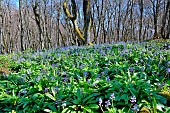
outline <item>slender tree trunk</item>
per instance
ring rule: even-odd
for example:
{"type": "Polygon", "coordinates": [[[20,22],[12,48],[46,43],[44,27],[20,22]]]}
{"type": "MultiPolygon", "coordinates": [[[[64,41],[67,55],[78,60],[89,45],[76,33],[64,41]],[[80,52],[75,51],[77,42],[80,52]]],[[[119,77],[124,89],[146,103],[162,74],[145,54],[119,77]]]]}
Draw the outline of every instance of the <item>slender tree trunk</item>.
{"type": "Polygon", "coordinates": [[[23,25],[23,20],[22,7],[22,0],[19,0],[19,8],[20,22],[20,43],[21,51],[24,51],[24,47],[23,38],[24,34],[23,25]]]}
{"type": "MultiPolygon", "coordinates": [[[[168,1],[166,7],[165,12],[162,18],[162,23],[161,30],[161,34],[162,38],[165,38],[163,39],[167,38],[165,32],[165,28],[166,20],[168,17],[167,18],[168,12],[170,9],[170,1],[168,1]]],[[[170,15],[170,14],[169,13],[169,15],[170,15]]],[[[170,18],[169,17],[169,19],[170,19],[170,18]]],[[[168,19],[168,21],[169,21],[169,20],[168,19]]]]}
{"type": "Polygon", "coordinates": [[[37,11],[38,5],[39,5],[37,0],[36,0],[34,5],[33,6],[33,10],[35,18],[36,23],[38,27],[39,33],[40,49],[44,49],[44,43],[42,38],[43,38],[42,34],[43,32],[42,31],[40,19],[41,18],[39,13],[37,13],[37,11]]]}
{"type": "Polygon", "coordinates": [[[167,33],[166,38],[169,39],[170,39],[170,7],[168,8],[169,12],[169,17],[168,22],[167,33]]]}
{"type": "Polygon", "coordinates": [[[121,0],[119,0],[119,4],[118,8],[119,6],[118,17],[117,30],[117,37],[118,43],[120,40],[120,22],[121,16],[120,18],[121,14],[120,15],[121,11],[121,0]]]}
{"type": "Polygon", "coordinates": [[[129,0],[127,4],[127,9],[126,10],[125,17],[123,19],[122,25],[123,23],[122,33],[123,41],[126,41],[125,30],[125,26],[126,22],[129,12],[130,0],[129,0]]]}
{"type": "Polygon", "coordinates": [[[151,0],[151,1],[153,5],[153,10],[154,24],[154,36],[152,37],[157,38],[158,36],[158,27],[157,29],[158,24],[157,26],[158,22],[157,23],[158,19],[158,13],[160,5],[160,0],[151,0]]]}
{"type": "Polygon", "coordinates": [[[139,1],[140,15],[140,23],[139,27],[140,25],[139,32],[139,37],[138,41],[141,41],[142,32],[142,28],[143,16],[143,0],[141,0],[139,1]]]}
{"type": "Polygon", "coordinates": [[[2,9],[1,0],[0,1],[0,55],[2,52],[2,17],[3,19],[2,14],[2,9]]]}
{"type": "Polygon", "coordinates": [[[84,33],[85,43],[88,44],[90,43],[90,37],[91,23],[91,11],[90,0],[83,0],[83,6],[84,20],[84,33]]]}
{"type": "Polygon", "coordinates": [[[129,40],[133,40],[133,31],[134,33],[133,28],[133,23],[134,25],[133,20],[133,12],[134,4],[134,0],[131,0],[131,4],[130,17],[131,23],[130,24],[131,28],[130,37],[131,39],[129,40]]]}

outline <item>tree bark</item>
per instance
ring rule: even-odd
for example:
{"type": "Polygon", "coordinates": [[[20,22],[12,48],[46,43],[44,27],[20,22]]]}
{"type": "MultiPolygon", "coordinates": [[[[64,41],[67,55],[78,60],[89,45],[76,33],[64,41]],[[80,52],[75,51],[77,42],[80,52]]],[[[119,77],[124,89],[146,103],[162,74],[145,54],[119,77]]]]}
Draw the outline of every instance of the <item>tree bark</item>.
{"type": "MultiPolygon", "coordinates": [[[[168,22],[167,33],[166,38],[169,39],[170,39],[170,6],[168,7],[169,13],[169,18],[168,22]]],[[[170,3],[169,2],[169,4],[170,4],[170,3]]]]}
{"type": "Polygon", "coordinates": [[[40,20],[40,15],[41,14],[37,13],[38,3],[38,1],[36,0],[34,5],[33,6],[33,10],[35,18],[36,23],[38,27],[39,33],[40,49],[44,49],[44,43],[42,37],[42,30],[40,20]]]}
{"type": "Polygon", "coordinates": [[[90,37],[91,23],[91,11],[90,0],[83,0],[83,6],[84,20],[84,33],[85,43],[88,44],[90,43],[90,37]]]}
{"type": "Polygon", "coordinates": [[[139,37],[138,41],[141,41],[142,31],[142,26],[143,22],[142,24],[143,20],[143,0],[140,0],[139,2],[140,16],[140,23],[139,27],[140,25],[139,32],[139,37]]]}
{"type": "MultiPolygon", "coordinates": [[[[88,43],[86,42],[90,40],[89,39],[85,39],[85,38],[79,28],[77,24],[77,20],[76,22],[77,16],[77,8],[75,0],[71,0],[72,4],[72,14],[74,15],[71,15],[71,14],[67,7],[67,3],[66,0],[63,4],[63,8],[65,13],[68,18],[72,21],[74,30],[76,35],[78,36],[84,46],[85,44],[94,45],[90,42],[88,43]]],[[[88,22],[83,24],[87,27],[84,27],[86,32],[86,38],[89,38],[90,33],[89,35],[88,33],[90,32],[89,27],[90,29],[91,19],[89,17],[91,16],[90,11],[90,9],[88,9],[90,5],[90,1],[86,1],[86,3],[84,0],[84,4],[82,4],[86,6],[83,6],[84,17],[86,22],[88,22]],[[87,16],[86,14],[87,12],[87,16]]]]}
{"type": "MultiPolygon", "coordinates": [[[[161,30],[161,34],[162,38],[166,39],[167,38],[169,37],[167,35],[166,37],[165,30],[166,20],[168,17],[167,18],[168,12],[169,10],[170,12],[170,1],[168,1],[166,7],[165,12],[162,18],[162,23],[161,30]]],[[[170,30],[169,28],[168,32],[170,30]]],[[[170,15],[170,14],[169,13],[169,15],[170,15]]],[[[170,19],[170,18],[169,17],[169,19],[170,19]]],[[[169,21],[169,20],[168,19],[168,21],[169,21]]]]}
{"type": "Polygon", "coordinates": [[[2,11],[1,0],[0,1],[0,55],[2,52],[2,11]]]}
{"type": "Polygon", "coordinates": [[[21,46],[20,44],[21,50],[22,51],[24,51],[24,45],[23,41],[24,35],[23,23],[23,19],[22,8],[22,0],[19,0],[19,8],[20,22],[20,42],[21,46]]]}
{"type": "Polygon", "coordinates": [[[152,37],[157,38],[158,38],[158,26],[157,28],[158,24],[157,26],[158,22],[158,15],[160,4],[160,0],[150,0],[153,5],[153,9],[152,7],[153,11],[154,23],[154,36],[152,37]]]}

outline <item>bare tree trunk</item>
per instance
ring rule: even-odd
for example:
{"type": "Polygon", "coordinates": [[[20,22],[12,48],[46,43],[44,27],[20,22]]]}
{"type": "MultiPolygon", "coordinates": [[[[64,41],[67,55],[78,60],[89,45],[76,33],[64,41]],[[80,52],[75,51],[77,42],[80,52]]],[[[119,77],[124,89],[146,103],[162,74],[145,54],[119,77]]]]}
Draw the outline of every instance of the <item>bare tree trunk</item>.
{"type": "Polygon", "coordinates": [[[42,34],[43,33],[42,30],[41,26],[40,19],[41,18],[39,13],[37,13],[37,11],[38,5],[39,5],[37,0],[36,0],[34,5],[33,6],[33,10],[35,18],[36,23],[38,27],[39,33],[40,49],[44,49],[44,42],[42,38],[43,37],[42,34]]]}
{"type": "Polygon", "coordinates": [[[168,8],[169,10],[169,17],[168,22],[167,33],[166,38],[169,39],[170,39],[170,7],[168,8]]]}
{"type": "Polygon", "coordinates": [[[121,11],[121,5],[122,1],[120,0],[119,1],[119,5],[118,8],[119,6],[118,17],[117,30],[117,39],[119,43],[120,39],[120,22],[121,16],[120,18],[121,14],[120,15],[121,11]]]}
{"type": "MultiPolygon", "coordinates": [[[[71,15],[71,14],[67,7],[67,3],[66,0],[63,4],[63,8],[65,13],[68,18],[72,21],[74,30],[76,35],[79,37],[79,45],[81,44],[85,45],[84,44],[94,45],[90,42],[88,43],[85,42],[88,41],[89,41],[89,39],[85,39],[85,38],[79,28],[77,24],[77,20],[76,22],[77,16],[77,8],[75,0],[71,0],[72,6],[72,14],[74,15],[71,15]]],[[[88,33],[90,32],[90,28],[89,30],[91,22],[90,15],[91,17],[90,11],[91,10],[87,8],[90,8],[90,0],[86,1],[86,0],[84,1],[85,5],[84,3],[85,6],[83,6],[84,15],[84,19],[85,18],[87,23],[83,23],[86,25],[85,29],[86,27],[88,28],[84,31],[88,32],[86,34],[86,38],[89,38],[89,34],[88,33]],[[87,12],[87,16],[86,14],[87,12]]]]}
{"type": "Polygon", "coordinates": [[[83,0],[83,6],[84,20],[84,33],[85,43],[88,44],[92,41],[90,41],[90,37],[91,23],[91,11],[90,0],[83,0]]]}
{"type": "Polygon", "coordinates": [[[158,19],[158,13],[160,5],[160,0],[150,0],[153,6],[152,8],[153,12],[154,22],[154,36],[152,37],[157,38],[158,38],[158,26],[157,28],[158,24],[158,21],[157,23],[158,19]]]}
{"type": "Polygon", "coordinates": [[[24,36],[23,38],[24,34],[23,25],[23,20],[22,7],[22,0],[19,0],[19,8],[20,22],[20,43],[21,51],[24,51],[24,45],[23,40],[24,36]]]}
{"type": "Polygon", "coordinates": [[[84,45],[85,41],[85,40],[82,33],[81,32],[77,24],[77,20],[76,22],[77,16],[77,7],[75,1],[76,0],[71,0],[72,4],[72,14],[73,14],[72,16],[67,8],[67,4],[66,0],[63,4],[63,8],[65,13],[68,18],[72,21],[74,30],[75,31],[75,35],[76,33],[77,35],[84,45]]]}
{"type": "Polygon", "coordinates": [[[134,25],[133,20],[133,12],[134,4],[134,0],[131,0],[131,6],[130,15],[130,19],[131,23],[130,24],[131,28],[129,29],[131,29],[130,36],[131,39],[129,40],[133,40],[133,31],[134,33],[133,28],[133,23],[134,25]]]}
{"type": "Polygon", "coordinates": [[[123,41],[128,41],[126,39],[127,37],[125,35],[125,31],[126,27],[125,29],[126,25],[125,26],[126,22],[129,12],[130,0],[129,0],[127,4],[127,7],[126,11],[122,24],[123,24],[122,33],[123,41]]]}
{"type": "MultiPolygon", "coordinates": [[[[165,28],[166,20],[168,17],[167,18],[168,12],[169,10],[170,12],[170,1],[168,1],[166,7],[165,12],[162,18],[162,23],[161,30],[161,34],[162,38],[165,38],[163,39],[167,38],[165,34],[165,28]]],[[[170,14],[169,13],[169,15],[170,15],[170,14]]],[[[170,18],[169,17],[169,19],[170,19],[170,18]]],[[[169,21],[169,20],[168,19],[168,21],[169,21]]],[[[170,29],[169,28],[169,30],[170,30],[170,29]]]]}
{"type": "Polygon", "coordinates": [[[139,27],[140,25],[139,30],[139,37],[138,41],[141,41],[142,32],[142,28],[143,16],[143,0],[140,0],[139,2],[140,16],[140,23],[139,27]]]}
{"type": "Polygon", "coordinates": [[[0,55],[2,52],[2,17],[3,19],[2,14],[2,10],[1,1],[3,0],[0,0],[0,55]]]}

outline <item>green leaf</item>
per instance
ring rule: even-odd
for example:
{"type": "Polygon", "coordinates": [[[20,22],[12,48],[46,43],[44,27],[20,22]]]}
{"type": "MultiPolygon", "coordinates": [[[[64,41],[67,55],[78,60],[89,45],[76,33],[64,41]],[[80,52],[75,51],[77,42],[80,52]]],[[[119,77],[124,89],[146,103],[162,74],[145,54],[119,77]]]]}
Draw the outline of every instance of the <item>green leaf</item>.
{"type": "Polygon", "coordinates": [[[23,106],[23,108],[25,108],[29,102],[25,102],[23,106]]]}
{"type": "Polygon", "coordinates": [[[53,111],[57,111],[56,107],[53,105],[48,105],[49,108],[53,111]]]}
{"type": "Polygon", "coordinates": [[[130,91],[132,94],[132,95],[136,95],[138,93],[136,89],[132,87],[131,86],[130,91]]]}
{"type": "Polygon", "coordinates": [[[73,100],[72,102],[75,104],[79,104],[79,100],[73,100]]]}
{"type": "Polygon", "coordinates": [[[39,91],[42,91],[42,86],[40,85],[38,85],[39,91]]]}
{"type": "Polygon", "coordinates": [[[129,98],[127,94],[123,94],[121,97],[121,99],[125,100],[125,102],[127,105],[129,98]]]}
{"type": "Polygon", "coordinates": [[[11,81],[5,80],[1,81],[0,82],[1,84],[6,83],[11,81]]]}
{"type": "Polygon", "coordinates": [[[156,107],[157,107],[156,103],[156,99],[154,97],[153,106],[154,113],[157,113],[156,107]]]}
{"type": "Polygon", "coordinates": [[[55,101],[57,100],[49,93],[45,93],[46,96],[55,101]]]}
{"type": "Polygon", "coordinates": [[[39,103],[39,105],[42,105],[45,99],[43,96],[39,103]]]}
{"type": "Polygon", "coordinates": [[[68,108],[66,108],[60,113],[69,113],[68,110],[68,108]]]}
{"type": "Polygon", "coordinates": [[[118,113],[124,113],[122,110],[118,109],[118,113]]]}
{"type": "Polygon", "coordinates": [[[82,100],[83,102],[83,103],[92,98],[93,96],[93,98],[101,94],[98,93],[94,93],[88,96],[82,100]]]}
{"type": "Polygon", "coordinates": [[[77,96],[78,100],[81,100],[82,97],[80,89],[78,87],[77,92],[77,96]]]}
{"type": "Polygon", "coordinates": [[[167,80],[167,82],[166,82],[169,86],[170,84],[170,80],[167,80]]]}
{"type": "Polygon", "coordinates": [[[35,100],[38,96],[38,94],[35,94],[32,96],[33,100],[35,100]]]}
{"type": "Polygon", "coordinates": [[[86,111],[90,113],[93,111],[88,107],[85,107],[82,109],[86,111]]]}
{"type": "Polygon", "coordinates": [[[88,105],[89,108],[98,109],[100,107],[96,104],[92,104],[88,105]]]}

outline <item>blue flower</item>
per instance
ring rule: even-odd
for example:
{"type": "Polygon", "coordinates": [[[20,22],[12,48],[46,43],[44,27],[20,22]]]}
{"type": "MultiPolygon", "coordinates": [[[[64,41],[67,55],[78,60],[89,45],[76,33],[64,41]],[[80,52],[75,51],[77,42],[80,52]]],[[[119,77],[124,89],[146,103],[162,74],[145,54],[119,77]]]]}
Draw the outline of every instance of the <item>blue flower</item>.
{"type": "Polygon", "coordinates": [[[27,92],[25,88],[22,92],[24,94],[28,93],[27,92]]]}
{"type": "Polygon", "coordinates": [[[137,102],[136,101],[136,97],[135,96],[131,96],[130,102],[133,103],[137,102]]]}
{"type": "Polygon", "coordinates": [[[85,71],[84,74],[85,79],[86,78],[88,74],[89,73],[85,71]]]}
{"type": "Polygon", "coordinates": [[[134,104],[132,108],[133,111],[139,111],[139,107],[138,104],[134,104]]]}
{"type": "Polygon", "coordinates": [[[55,104],[58,104],[60,102],[57,100],[56,99],[55,104]]]}
{"type": "Polygon", "coordinates": [[[55,66],[55,64],[52,64],[52,68],[56,67],[55,66]]]}
{"type": "Polygon", "coordinates": [[[16,56],[12,56],[13,61],[14,60],[17,60],[17,57],[16,56]]]}
{"type": "Polygon", "coordinates": [[[6,94],[9,94],[10,93],[9,90],[6,90],[6,94]]]}
{"type": "Polygon", "coordinates": [[[79,74],[77,77],[78,81],[80,78],[79,74]]]}
{"type": "Polygon", "coordinates": [[[105,102],[105,106],[108,107],[111,105],[110,100],[106,101],[105,102]]]}
{"type": "Polygon", "coordinates": [[[53,89],[56,93],[58,90],[58,86],[54,86],[53,89]]]}
{"type": "Polygon", "coordinates": [[[134,70],[133,66],[132,68],[131,66],[129,69],[130,72],[133,72],[134,70]]]}
{"type": "Polygon", "coordinates": [[[47,93],[49,89],[47,87],[46,89],[45,87],[44,92],[47,93]]]}
{"type": "Polygon", "coordinates": [[[40,80],[42,77],[43,76],[38,76],[36,80],[37,82],[40,81],[40,80]]]}
{"type": "Polygon", "coordinates": [[[106,72],[101,72],[101,75],[104,75],[105,73],[106,72]]]}
{"type": "Polygon", "coordinates": [[[87,79],[87,81],[89,84],[91,80],[89,79],[87,79]]]}
{"type": "Polygon", "coordinates": [[[64,82],[67,82],[69,80],[67,79],[69,78],[65,77],[63,78],[64,82]]]}
{"type": "Polygon", "coordinates": [[[167,72],[170,73],[170,68],[167,68],[167,72]]]}
{"type": "Polygon", "coordinates": [[[108,75],[106,78],[107,83],[108,82],[110,82],[110,77],[108,75]]]}
{"type": "Polygon", "coordinates": [[[111,100],[115,99],[115,96],[113,92],[110,96],[110,99],[113,99],[111,100]]]}
{"type": "Polygon", "coordinates": [[[101,100],[103,99],[99,98],[99,105],[101,105],[103,101],[101,100]]]}

